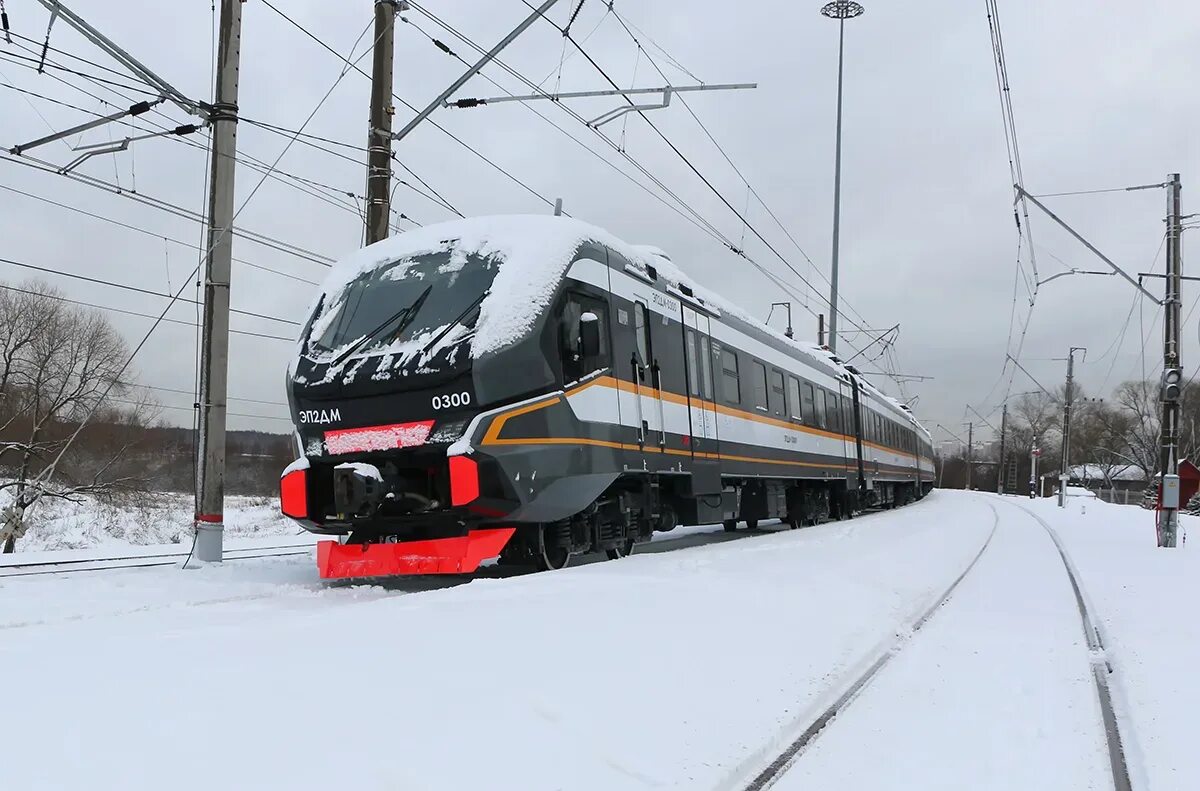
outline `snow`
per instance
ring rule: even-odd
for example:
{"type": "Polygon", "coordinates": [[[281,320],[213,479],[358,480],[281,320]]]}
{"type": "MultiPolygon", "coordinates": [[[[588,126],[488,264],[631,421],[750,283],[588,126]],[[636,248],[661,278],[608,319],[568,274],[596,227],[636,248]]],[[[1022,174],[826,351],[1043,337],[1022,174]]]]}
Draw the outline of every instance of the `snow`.
{"type": "Polygon", "coordinates": [[[1083,464],[1070,467],[1069,474],[1072,479],[1091,481],[1146,481],[1145,472],[1133,465],[1120,465],[1112,467],[1096,464],[1083,464]]]}
{"type": "Polygon", "coordinates": [[[311,465],[307,456],[302,456],[289,464],[281,473],[280,477],[282,478],[293,472],[309,469],[311,465]]]}
{"type": "Polygon", "coordinates": [[[926,626],[774,787],[778,791],[818,788],[870,789],[878,791],[920,788],[1010,791],[1014,789],[1108,789],[1108,762],[1088,651],[1070,584],[1050,538],[1036,522],[1013,513],[1012,505],[998,503],[1004,522],[974,570],[926,626]],[[870,761],[862,761],[864,745],[870,745],[870,761]]]}
{"type": "MultiPolygon", "coordinates": [[[[628,247],[604,230],[572,218],[537,215],[504,215],[462,219],[424,226],[362,248],[334,265],[321,286],[326,308],[310,333],[315,337],[323,331],[346,286],[358,276],[386,264],[432,253],[450,252],[452,256],[447,272],[463,267],[469,255],[495,259],[501,263],[488,295],[483,301],[470,349],[473,359],[492,353],[518,340],[531,326],[553,297],[560,279],[581,243],[592,241],[623,249],[628,247]]],[[[386,349],[391,354],[416,353],[430,338],[409,340],[403,349],[386,349]]],[[[464,340],[460,334],[443,340],[439,348],[464,340]]]]}
{"type": "Polygon", "coordinates": [[[1072,486],[1066,486],[1065,491],[1067,497],[1076,497],[1097,498],[1097,494],[1095,492],[1084,487],[1072,486]]]}
{"type": "MultiPolygon", "coordinates": [[[[1200,634],[1190,614],[1195,602],[1200,601],[1200,557],[1194,544],[1184,541],[1182,547],[1170,549],[1156,547],[1154,512],[1136,507],[1116,505],[1094,500],[1071,500],[1061,509],[1050,499],[1025,502],[1054,527],[1076,567],[1109,646],[1107,657],[1114,668],[1118,710],[1130,727],[1121,725],[1134,772],[1134,787],[1151,789],[1200,789],[1200,755],[1194,746],[1200,728],[1200,687],[1195,670],[1200,667],[1200,634]]],[[[1181,526],[1186,532],[1200,529],[1199,517],[1180,515],[1181,526]]]]}
{"type": "Polygon", "coordinates": [[[905,511],[799,531],[786,531],[509,579],[484,579],[449,588],[450,580],[410,581],[381,587],[318,584],[312,566],[288,558],[183,572],[164,569],[0,581],[0,625],[4,666],[10,678],[0,730],[5,786],[144,789],[275,788],[431,788],[594,789],[711,787],[723,781],[837,672],[897,628],[977,550],[984,525],[943,529],[959,510],[934,499],[905,511]],[[215,760],[196,760],[197,748],[215,760]],[[344,749],[350,735],[360,748],[344,749]]]}
{"type": "MultiPolygon", "coordinates": [[[[34,551],[104,548],[116,553],[137,546],[190,543],[194,518],[194,500],[190,494],[149,492],[102,499],[87,495],[81,496],[78,503],[47,499],[40,501],[30,512],[29,530],[18,544],[18,555],[22,557],[34,551]]],[[[241,496],[226,496],[224,530],[227,537],[277,536],[295,534],[298,529],[295,523],[281,515],[277,498],[241,496]]]]}
{"type": "Polygon", "coordinates": [[[381,473],[375,465],[359,462],[347,462],[336,465],[334,469],[348,469],[352,470],[362,477],[376,480],[382,482],[383,478],[381,473]]]}
{"type": "Polygon", "coordinates": [[[938,492],[914,506],[802,530],[728,535],[717,526],[676,529],[628,559],[573,566],[561,572],[512,577],[405,579],[378,585],[321,584],[309,557],[243,561],[191,571],[152,569],[0,580],[0,659],[8,675],[0,733],[4,787],[381,789],[738,789],[873,656],[891,652],[895,657],[783,776],[776,788],[910,789],[1110,788],[1089,657],[1067,577],[1050,538],[1021,508],[1032,508],[1055,526],[1105,632],[1115,694],[1136,788],[1200,789],[1200,756],[1192,748],[1200,717],[1200,639],[1184,609],[1200,596],[1195,549],[1157,550],[1150,511],[1073,498],[1067,505],[979,493],[938,492]],[[993,541],[950,600],[914,635],[909,628],[975,557],[998,517],[993,541]]]}

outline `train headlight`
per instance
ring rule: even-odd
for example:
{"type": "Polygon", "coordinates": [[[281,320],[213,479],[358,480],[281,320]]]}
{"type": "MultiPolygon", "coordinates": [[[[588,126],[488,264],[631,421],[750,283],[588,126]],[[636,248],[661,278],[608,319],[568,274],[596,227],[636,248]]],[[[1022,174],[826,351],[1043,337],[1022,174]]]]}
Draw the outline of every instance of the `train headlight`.
{"type": "Polygon", "coordinates": [[[479,497],[479,479],[477,462],[465,455],[449,456],[450,497],[452,506],[463,506],[473,501],[479,497]]]}
{"type": "Polygon", "coordinates": [[[285,474],[280,481],[280,507],[283,514],[289,517],[300,519],[307,518],[307,469],[296,469],[285,474]]]}

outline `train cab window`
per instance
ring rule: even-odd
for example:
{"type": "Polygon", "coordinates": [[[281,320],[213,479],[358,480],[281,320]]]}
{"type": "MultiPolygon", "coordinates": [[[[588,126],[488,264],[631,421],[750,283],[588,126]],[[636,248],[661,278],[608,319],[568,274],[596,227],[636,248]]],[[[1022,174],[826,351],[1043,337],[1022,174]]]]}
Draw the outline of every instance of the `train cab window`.
{"type": "Polygon", "coordinates": [[[802,386],[802,396],[803,418],[804,422],[815,424],[819,425],[816,416],[816,408],[815,403],[814,388],[812,384],[805,382],[802,386]]]}
{"type": "Polygon", "coordinates": [[[784,374],[773,368],[770,373],[771,379],[770,383],[771,389],[770,396],[770,407],[773,414],[780,417],[786,417],[784,374]]]}
{"type": "Polygon", "coordinates": [[[764,411],[768,411],[768,387],[767,382],[766,369],[764,365],[757,361],[752,361],[752,381],[754,401],[754,406],[758,409],[764,411]]]}
{"type": "Polygon", "coordinates": [[[790,416],[793,420],[803,422],[803,413],[801,408],[800,393],[800,384],[797,378],[789,376],[787,380],[787,393],[788,411],[790,416]]]}
{"type": "Polygon", "coordinates": [[[696,338],[694,330],[688,329],[686,333],[685,347],[686,363],[690,390],[689,391],[690,395],[695,396],[700,396],[698,363],[696,353],[696,338]]]}
{"type": "Polygon", "coordinates": [[[723,388],[723,394],[726,401],[733,404],[741,403],[737,356],[731,349],[721,349],[721,357],[723,388]]]}
{"type": "Polygon", "coordinates": [[[710,349],[708,336],[701,336],[699,340],[700,372],[701,395],[706,399],[713,400],[712,358],[710,349]]]}
{"type": "Polygon", "coordinates": [[[840,411],[838,401],[838,396],[831,392],[825,391],[826,411],[826,415],[829,429],[840,433],[841,429],[840,411]]]}
{"type": "Polygon", "coordinates": [[[578,294],[569,294],[563,310],[563,318],[560,354],[563,368],[564,383],[576,381],[592,372],[609,366],[609,341],[607,317],[607,304],[602,300],[578,294]],[[595,355],[584,356],[581,337],[582,318],[585,313],[590,313],[596,317],[599,343],[595,355]]]}
{"type": "Polygon", "coordinates": [[[827,417],[825,411],[825,406],[824,391],[820,390],[816,390],[814,400],[814,421],[817,426],[821,428],[826,428],[827,424],[827,417]]]}

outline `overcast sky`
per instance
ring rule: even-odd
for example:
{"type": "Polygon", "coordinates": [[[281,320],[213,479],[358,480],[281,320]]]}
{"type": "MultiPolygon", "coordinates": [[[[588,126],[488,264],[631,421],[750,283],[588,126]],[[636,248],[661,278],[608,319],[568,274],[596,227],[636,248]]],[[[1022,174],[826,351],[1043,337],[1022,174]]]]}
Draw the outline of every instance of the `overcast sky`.
{"type": "MultiPolygon", "coordinates": [[[[962,432],[968,402],[996,424],[1007,378],[999,383],[1012,307],[1017,234],[984,2],[875,2],[847,25],[841,269],[842,306],[874,329],[902,325],[892,364],[900,372],[934,377],[905,386],[925,424],[962,432]]],[[[1026,186],[1036,194],[1162,182],[1170,171],[1182,173],[1186,214],[1200,156],[1200,115],[1194,89],[1200,64],[1200,7],[1161,2],[999,0],[1026,186]]],[[[837,24],[819,15],[820,2],[618,2],[616,9],[704,82],[758,82],[758,90],[690,95],[688,103],[801,248],[751,198],[747,216],[785,258],[826,294],[831,241],[837,24]]],[[[432,118],[546,198],[563,197],[567,211],[633,242],[661,246],[697,280],[765,318],[772,301],[788,298],[749,265],[617,171],[659,190],[562,109],[544,101],[531,105],[578,141],[519,104],[437,112],[432,118]]],[[[0,257],[161,291],[178,287],[198,261],[197,251],[160,236],[195,244],[202,238],[197,224],[63,178],[0,160],[0,184],[148,229],[144,235],[0,189],[0,257]]],[[[1158,310],[1118,277],[1071,276],[1042,286],[1021,361],[1048,388],[1061,383],[1068,346],[1088,347],[1077,376],[1088,395],[1102,395],[1143,368],[1152,374],[1162,351],[1158,310]]],[[[259,0],[247,0],[244,9],[240,107],[243,117],[297,130],[336,83],[304,131],[360,146],[365,143],[369,83],[299,31],[259,0]]],[[[210,98],[210,4],[71,1],[69,6],[189,96],[210,98]]],[[[361,244],[362,222],[352,205],[337,207],[241,167],[237,176],[238,225],[337,258],[361,244]]],[[[548,212],[551,208],[427,123],[397,147],[398,158],[466,215],[548,212]]],[[[1162,270],[1163,190],[1046,199],[1059,214],[1129,271],[1162,270]]],[[[78,171],[196,211],[204,206],[204,153],[174,140],[149,140],[121,154],[93,158],[78,171]]],[[[758,262],[808,292],[639,118],[603,128],[634,158],[758,262]]],[[[232,413],[280,419],[231,418],[230,426],[288,430],[283,388],[289,343],[236,334],[232,338],[230,396],[232,413]]],[[[414,9],[396,33],[395,90],[421,107],[462,72],[462,64],[434,48],[416,25],[473,61],[469,48],[414,9]]],[[[663,84],[601,0],[586,0],[572,30],[588,51],[622,86],[663,84]]],[[[583,57],[568,53],[558,79],[562,37],[539,22],[501,56],[523,75],[572,91],[609,87],[583,57]]],[[[675,103],[649,116],[740,211],[747,205],[747,189],[682,105],[675,103]]],[[[156,387],[192,390],[195,330],[180,323],[159,327],[135,361],[137,380],[156,387]]],[[[235,263],[233,307],[301,321],[315,286],[235,263]]],[[[348,3],[272,0],[337,51],[349,54],[373,16],[370,0],[348,3]]],[[[84,113],[0,87],[0,148],[90,119],[84,113]]],[[[422,6],[488,47],[529,13],[520,1],[423,0],[422,6]]],[[[365,177],[361,151],[327,146],[348,159],[296,143],[278,163],[281,170],[361,196],[365,177]]],[[[50,71],[97,98],[0,57],[0,81],[96,112],[123,100],[78,76],[50,71]]],[[[1032,218],[1041,278],[1070,267],[1105,267],[1041,215],[1032,218]]],[[[68,297],[126,310],[157,313],[163,300],[47,275],[68,297]]],[[[317,282],[325,267],[238,239],[234,256],[317,282]]],[[[273,162],[289,140],[244,122],[239,128],[238,153],[273,162]]],[[[8,0],[13,32],[41,40],[49,14],[34,0],[8,0]]],[[[400,185],[393,206],[423,224],[452,218],[443,207],[400,185]]],[[[75,158],[68,146],[128,135],[117,125],[30,152],[59,166],[75,158]]],[[[51,45],[112,68],[120,68],[59,20],[51,45]]],[[[1195,366],[1198,290],[1185,285],[1184,367],[1195,366]]],[[[190,396],[158,391],[166,420],[190,424],[190,396]]],[[[294,335],[290,325],[235,315],[233,327],[270,335],[294,335]]],[[[150,320],[113,313],[113,321],[134,345],[150,320]]],[[[675,85],[694,82],[645,40],[646,49],[675,85]]],[[[502,91],[477,76],[461,91],[464,96],[499,95],[502,91]]],[[[610,97],[571,105],[587,118],[616,105],[610,97]]],[[[797,335],[815,339],[816,320],[797,305],[797,335]]],[[[36,273],[0,263],[0,280],[14,284],[36,273]]],[[[484,72],[515,93],[529,90],[494,66],[484,72]]],[[[165,104],[157,123],[184,123],[184,113],[165,104]]],[[[550,14],[563,24],[576,2],[564,0],[550,14]]],[[[369,34],[354,53],[370,71],[369,34]]],[[[195,306],[179,305],[169,315],[194,320],[195,306]]],[[[1018,372],[1012,392],[1036,388],[1018,372]]],[[[823,296],[810,295],[807,307],[824,313],[823,296]]],[[[58,56],[92,74],[127,80],[58,56]]],[[[1029,305],[1019,290],[1018,328],[1029,305]]],[[[893,381],[873,377],[887,391],[899,394],[893,381]]],[[[3,56],[28,53],[0,42],[3,56]]],[[[399,106],[397,126],[412,115],[399,106]]]]}

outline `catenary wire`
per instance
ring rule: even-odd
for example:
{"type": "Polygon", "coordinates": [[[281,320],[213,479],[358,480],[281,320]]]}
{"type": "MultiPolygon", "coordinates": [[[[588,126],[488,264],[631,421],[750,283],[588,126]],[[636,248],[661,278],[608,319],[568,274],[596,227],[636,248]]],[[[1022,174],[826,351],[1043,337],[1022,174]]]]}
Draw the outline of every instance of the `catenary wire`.
{"type": "MultiPolygon", "coordinates": [[[[102,311],[152,319],[157,318],[155,315],[126,309],[118,308],[70,298],[54,294],[47,294],[6,284],[0,282],[0,289],[54,300],[83,307],[93,308],[102,311]]],[[[273,335],[231,328],[229,332],[240,335],[282,341],[289,343],[295,343],[295,338],[290,338],[285,336],[273,335]]],[[[168,318],[163,318],[164,322],[193,327],[198,326],[197,322],[168,318]]]]}

